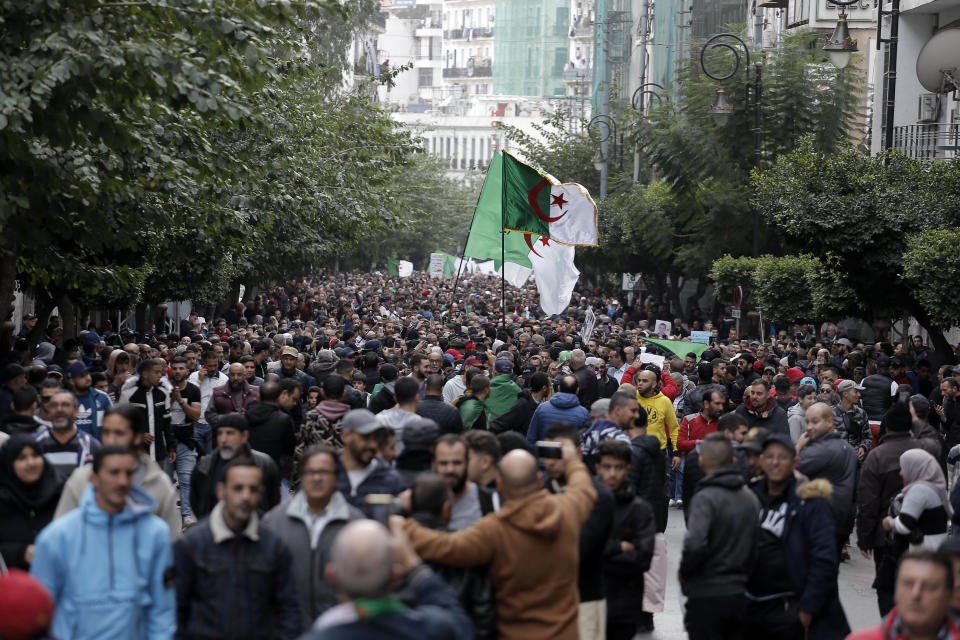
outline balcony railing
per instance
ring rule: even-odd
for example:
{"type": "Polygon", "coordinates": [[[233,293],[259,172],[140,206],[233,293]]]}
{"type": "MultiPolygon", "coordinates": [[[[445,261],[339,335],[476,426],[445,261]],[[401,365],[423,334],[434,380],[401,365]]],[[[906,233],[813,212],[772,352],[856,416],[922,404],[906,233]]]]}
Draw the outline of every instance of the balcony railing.
{"type": "Polygon", "coordinates": [[[444,38],[449,40],[464,39],[464,29],[452,29],[444,31],[444,38]]]}
{"type": "Polygon", "coordinates": [[[471,40],[494,37],[494,30],[492,27],[486,28],[472,28],[468,27],[466,28],[451,29],[444,32],[444,38],[448,40],[471,40]]]}
{"type": "Polygon", "coordinates": [[[593,67],[584,67],[586,68],[565,69],[563,72],[563,80],[566,82],[587,82],[591,80],[593,76],[593,67]]]}
{"type": "Polygon", "coordinates": [[[486,78],[492,76],[492,67],[489,65],[484,66],[475,65],[466,67],[455,67],[443,68],[443,78],[486,78]]]}
{"type": "Polygon", "coordinates": [[[956,124],[947,125],[939,124],[919,124],[894,127],[893,147],[908,156],[915,159],[946,159],[953,158],[960,149],[960,125],[956,124]]]}

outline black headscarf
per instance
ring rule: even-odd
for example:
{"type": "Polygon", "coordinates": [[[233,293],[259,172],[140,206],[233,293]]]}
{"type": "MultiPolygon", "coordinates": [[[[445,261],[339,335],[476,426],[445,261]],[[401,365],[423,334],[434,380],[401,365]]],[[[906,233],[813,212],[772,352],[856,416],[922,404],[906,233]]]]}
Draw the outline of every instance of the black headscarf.
{"type": "Polygon", "coordinates": [[[24,449],[29,447],[42,456],[42,449],[32,435],[20,433],[13,435],[0,449],[0,487],[26,509],[38,509],[48,504],[52,500],[58,498],[65,481],[44,458],[43,471],[37,482],[27,484],[21,481],[14,469],[14,462],[24,449]]]}

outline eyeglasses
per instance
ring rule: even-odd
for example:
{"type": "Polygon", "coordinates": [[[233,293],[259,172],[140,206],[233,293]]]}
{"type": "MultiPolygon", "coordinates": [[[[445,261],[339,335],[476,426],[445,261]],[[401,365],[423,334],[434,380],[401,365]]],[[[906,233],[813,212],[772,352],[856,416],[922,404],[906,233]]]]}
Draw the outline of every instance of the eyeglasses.
{"type": "Polygon", "coordinates": [[[833,389],[829,387],[825,387],[827,388],[822,388],[818,391],[821,393],[832,393],[833,389]]]}
{"type": "Polygon", "coordinates": [[[334,470],[321,469],[319,470],[306,470],[302,471],[301,475],[306,478],[328,476],[336,475],[334,470]]]}

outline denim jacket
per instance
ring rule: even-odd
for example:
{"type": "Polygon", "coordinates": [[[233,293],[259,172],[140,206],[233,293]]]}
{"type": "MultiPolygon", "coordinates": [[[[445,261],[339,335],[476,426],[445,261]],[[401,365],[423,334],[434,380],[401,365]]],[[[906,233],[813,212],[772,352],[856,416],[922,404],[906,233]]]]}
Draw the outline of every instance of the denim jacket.
{"type": "Polygon", "coordinates": [[[261,526],[255,512],[244,531],[236,532],[227,526],[223,518],[224,503],[220,501],[207,518],[193,527],[175,544],[174,553],[176,563],[178,640],[211,638],[287,640],[297,637],[301,632],[300,609],[296,581],[293,575],[291,553],[278,536],[261,526]]]}

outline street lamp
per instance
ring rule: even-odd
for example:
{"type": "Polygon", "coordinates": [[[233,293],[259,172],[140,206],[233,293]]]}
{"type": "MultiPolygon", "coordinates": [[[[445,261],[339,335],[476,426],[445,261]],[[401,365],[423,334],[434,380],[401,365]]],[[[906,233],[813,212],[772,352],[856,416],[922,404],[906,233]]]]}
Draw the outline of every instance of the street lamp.
{"type": "Polygon", "coordinates": [[[659,102],[662,98],[659,92],[664,90],[663,86],[654,82],[650,82],[642,85],[634,92],[631,103],[634,110],[645,111],[646,104],[649,104],[643,99],[647,96],[654,98],[659,102]],[[654,87],[658,90],[655,90],[647,87],[654,87]]]}
{"type": "MultiPolygon", "coordinates": [[[[858,50],[856,41],[851,38],[847,22],[847,15],[842,8],[833,35],[826,37],[822,50],[827,52],[833,66],[838,69],[843,69],[849,64],[852,54],[858,50]]],[[[835,4],[844,6],[860,1],[858,0],[831,0],[835,4]]]]}
{"type": "MultiPolygon", "coordinates": [[[[744,55],[745,82],[745,110],[753,111],[754,123],[753,129],[754,137],[754,166],[759,168],[761,156],[761,107],[762,85],[762,62],[754,62],[754,77],[752,86],[750,80],[751,65],[749,48],[741,38],[731,33],[721,33],[713,36],[706,41],[700,52],[700,66],[704,74],[718,82],[724,82],[736,76],[741,67],[741,47],[744,55]],[[707,50],[725,49],[733,54],[735,64],[730,72],[722,76],[713,75],[708,68],[706,61],[707,50]]],[[[718,86],[714,103],[708,111],[719,125],[733,112],[733,106],[728,102],[723,86],[718,86]]],[[[753,214],[752,256],[757,257],[759,253],[759,211],[754,207],[753,214]]]]}
{"type": "Polygon", "coordinates": [[[598,149],[592,160],[594,166],[601,174],[600,195],[601,199],[606,197],[608,168],[607,161],[604,152],[612,139],[613,148],[611,155],[617,156],[619,160],[619,168],[622,172],[622,136],[620,139],[618,148],[618,129],[617,124],[613,117],[605,114],[601,114],[592,118],[587,125],[587,132],[592,141],[598,144],[598,149]]]}

